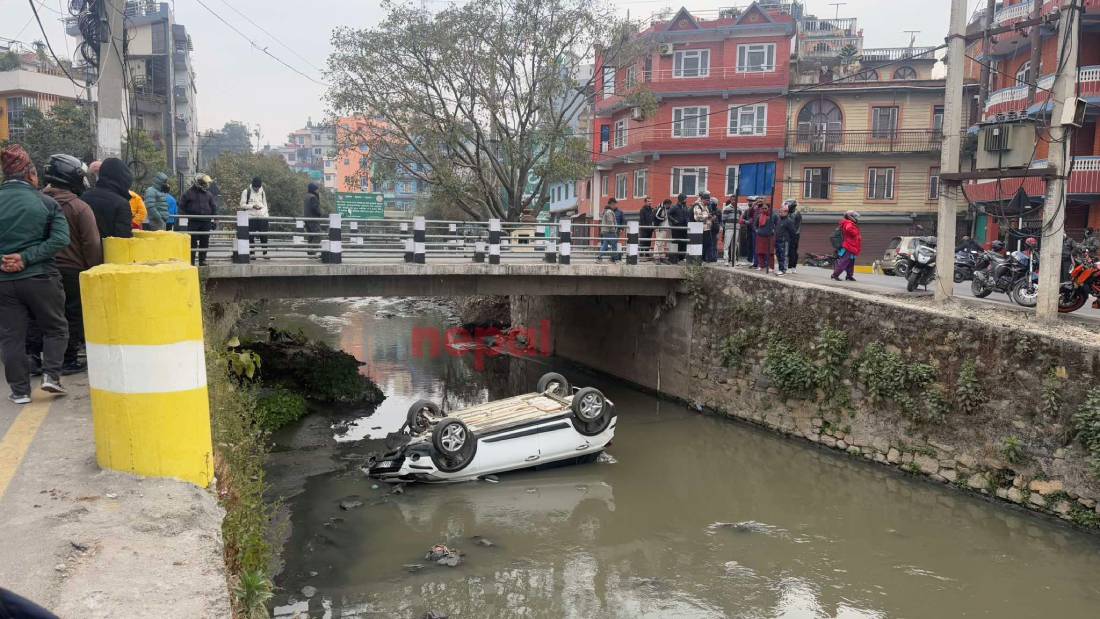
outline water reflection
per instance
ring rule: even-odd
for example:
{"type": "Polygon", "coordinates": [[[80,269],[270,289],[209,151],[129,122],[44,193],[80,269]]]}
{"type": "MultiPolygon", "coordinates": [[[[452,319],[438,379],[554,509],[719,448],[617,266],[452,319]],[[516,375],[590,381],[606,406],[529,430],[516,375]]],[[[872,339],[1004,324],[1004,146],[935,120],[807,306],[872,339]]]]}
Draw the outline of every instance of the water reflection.
{"type": "MultiPolygon", "coordinates": [[[[284,553],[288,567],[278,580],[277,617],[420,617],[429,610],[455,617],[856,617],[1093,617],[1100,602],[1100,545],[1094,537],[865,463],[662,402],[620,384],[556,363],[573,383],[599,386],[616,402],[621,421],[612,453],[618,461],[501,476],[501,482],[408,488],[400,496],[363,478],[357,469],[313,477],[291,502],[293,531],[284,553]],[[442,542],[462,549],[467,559],[457,569],[426,564],[422,557],[429,546],[442,542]],[[365,506],[345,512],[338,503],[352,496],[365,506]],[[306,601],[297,592],[308,583],[320,592],[306,601]],[[477,545],[474,536],[489,538],[494,546],[477,545]]],[[[412,326],[446,322],[439,316],[377,318],[378,306],[366,304],[347,311],[339,345],[357,354],[379,355],[364,368],[390,396],[379,412],[335,433],[335,440],[348,442],[399,426],[411,401],[427,397],[457,408],[528,390],[545,367],[528,360],[496,359],[488,372],[473,372],[466,358],[401,359],[412,326]]]]}

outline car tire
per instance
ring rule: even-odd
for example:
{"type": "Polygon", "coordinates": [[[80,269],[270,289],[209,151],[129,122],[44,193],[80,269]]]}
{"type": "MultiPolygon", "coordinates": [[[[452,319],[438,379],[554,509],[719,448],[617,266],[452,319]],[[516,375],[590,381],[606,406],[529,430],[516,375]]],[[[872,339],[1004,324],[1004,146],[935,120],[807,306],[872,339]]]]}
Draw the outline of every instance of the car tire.
{"type": "Polygon", "coordinates": [[[543,375],[537,382],[536,391],[541,394],[546,392],[549,389],[553,389],[552,394],[560,398],[565,398],[571,394],[571,387],[567,379],[558,373],[550,372],[543,375]]]}
{"type": "Polygon", "coordinates": [[[612,406],[606,399],[602,392],[592,387],[587,387],[579,390],[574,396],[571,405],[573,425],[577,432],[585,436],[595,436],[603,432],[609,427],[614,416],[612,406]]]}
{"type": "Polygon", "coordinates": [[[440,418],[446,417],[439,407],[433,402],[426,400],[417,400],[409,409],[407,414],[406,425],[414,435],[425,431],[431,427],[431,417],[440,418]]]}
{"type": "Polygon", "coordinates": [[[476,453],[477,438],[461,420],[446,417],[433,428],[431,439],[433,449],[431,455],[433,462],[440,471],[450,473],[459,471],[466,467],[473,459],[476,453]]]}

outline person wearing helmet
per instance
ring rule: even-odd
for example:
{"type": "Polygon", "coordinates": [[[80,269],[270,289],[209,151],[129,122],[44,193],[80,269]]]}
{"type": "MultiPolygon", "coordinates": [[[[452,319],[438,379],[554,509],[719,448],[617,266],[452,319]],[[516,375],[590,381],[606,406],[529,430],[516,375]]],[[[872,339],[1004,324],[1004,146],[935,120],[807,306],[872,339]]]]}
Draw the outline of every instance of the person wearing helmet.
{"type": "Polygon", "coordinates": [[[1002,256],[1006,255],[1006,246],[1004,242],[998,239],[999,240],[994,240],[991,244],[991,250],[996,253],[1002,256]]]}
{"type": "Polygon", "coordinates": [[[114,237],[129,238],[133,236],[131,223],[133,217],[129,201],[130,200],[129,189],[134,179],[129,168],[120,158],[108,158],[103,161],[94,187],[81,195],[81,199],[90,206],[95,216],[101,237],[114,237]]]}
{"type": "Polygon", "coordinates": [[[853,210],[849,210],[845,214],[839,226],[841,237],[841,246],[838,250],[839,258],[830,279],[839,281],[839,276],[842,272],[846,274],[846,281],[855,281],[854,274],[855,261],[861,253],[862,243],[862,236],[858,223],[861,215],[853,210]]]}
{"type": "Polygon", "coordinates": [[[209,191],[213,181],[207,174],[200,174],[189,189],[184,193],[179,202],[180,217],[188,219],[187,231],[195,233],[191,235],[192,263],[201,266],[205,266],[209,244],[209,234],[214,228],[214,223],[212,218],[216,213],[216,205],[214,197],[209,191]]]}
{"type": "MultiPolygon", "coordinates": [[[[84,343],[83,317],[79,281],[79,273],[103,263],[102,244],[95,216],[90,206],[79,197],[85,188],[86,168],[77,158],[66,154],[57,154],[50,157],[42,179],[47,183],[42,192],[58,203],[67,221],[70,232],[70,240],[67,246],[55,255],[54,262],[60,273],[62,285],[65,295],[64,312],[68,323],[69,338],[61,369],[62,374],[67,375],[83,372],[87,366],[79,360],[79,352],[84,343]]],[[[28,332],[28,353],[32,355],[31,364],[31,375],[41,372],[43,346],[40,331],[36,327],[28,332]]]]}
{"type": "Polygon", "coordinates": [[[144,200],[148,211],[149,227],[153,230],[166,230],[169,216],[168,185],[168,177],[164,172],[159,172],[155,176],[151,185],[144,190],[144,200]]]}

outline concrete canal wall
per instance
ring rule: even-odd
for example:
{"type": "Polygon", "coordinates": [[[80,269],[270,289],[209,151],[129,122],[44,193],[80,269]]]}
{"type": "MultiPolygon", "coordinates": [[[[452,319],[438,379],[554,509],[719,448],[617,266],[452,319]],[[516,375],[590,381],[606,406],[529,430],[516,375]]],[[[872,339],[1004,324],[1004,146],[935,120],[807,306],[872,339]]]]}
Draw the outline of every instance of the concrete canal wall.
{"type": "Polygon", "coordinates": [[[745,272],[709,268],[695,269],[677,299],[589,297],[513,297],[513,324],[534,324],[543,319],[552,320],[555,354],[713,412],[763,426],[849,454],[1090,527],[1100,525],[1100,484],[1089,468],[1090,454],[1076,437],[1079,425],[1072,422],[1100,375],[1100,339],[1094,331],[1069,325],[1041,329],[1001,310],[959,307],[933,308],[928,301],[865,294],[745,272]]]}

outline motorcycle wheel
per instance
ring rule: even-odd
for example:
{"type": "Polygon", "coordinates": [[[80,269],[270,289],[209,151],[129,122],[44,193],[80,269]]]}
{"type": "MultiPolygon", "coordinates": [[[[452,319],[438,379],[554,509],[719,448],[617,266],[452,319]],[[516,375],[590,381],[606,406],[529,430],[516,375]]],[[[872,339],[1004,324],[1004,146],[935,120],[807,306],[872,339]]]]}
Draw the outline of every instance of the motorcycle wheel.
{"type": "Polygon", "coordinates": [[[962,283],[968,279],[967,274],[963,270],[959,268],[955,268],[953,276],[953,281],[956,283],[962,283]]]}
{"type": "Polygon", "coordinates": [[[977,298],[984,298],[990,295],[993,291],[993,287],[987,285],[976,276],[971,283],[972,294],[977,298]]]}
{"type": "Polygon", "coordinates": [[[1030,282],[1028,278],[1023,278],[1014,284],[1009,293],[1010,298],[1016,303],[1021,306],[1031,308],[1037,306],[1037,285],[1030,282]]]}
{"type": "Polygon", "coordinates": [[[920,273],[914,270],[909,270],[906,278],[907,280],[907,292],[914,292],[919,284],[920,273]]]}
{"type": "Polygon", "coordinates": [[[894,274],[898,276],[903,278],[907,278],[911,268],[908,262],[904,260],[900,260],[895,263],[894,274]]]}
{"type": "Polygon", "coordinates": [[[1063,286],[1059,296],[1058,309],[1059,313],[1071,313],[1078,310],[1087,302],[1089,294],[1087,288],[1080,288],[1063,286]]]}

